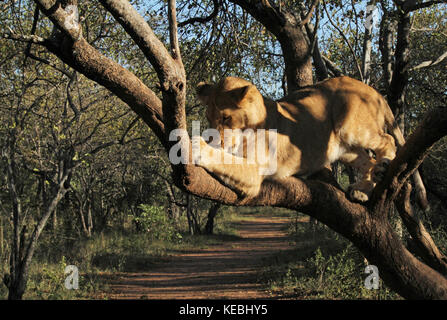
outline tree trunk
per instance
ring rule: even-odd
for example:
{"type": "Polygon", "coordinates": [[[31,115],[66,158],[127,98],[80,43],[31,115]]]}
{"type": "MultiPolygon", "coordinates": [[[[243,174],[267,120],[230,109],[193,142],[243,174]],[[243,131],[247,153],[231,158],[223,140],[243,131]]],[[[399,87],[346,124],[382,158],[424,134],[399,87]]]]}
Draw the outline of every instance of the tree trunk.
{"type": "MultiPolygon", "coordinates": [[[[435,265],[421,262],[407,250],[391,227],[388,218],[390,207],[402,189],[402,186],[418,167],[430,147],[443,136],[447,135],[447,115],[443,109],[431,112],[412,136],[398,152],[397,158],[392,161],[383,181],[374,188],[370,202],[366,205],[351,202],[340,188],[327,181],[290,177],[275,181],[265,180],[258,195],[251,198],[242,198],[215,179],[202,168],[191,165],[172,165],[174,181],[178,187],[194,195],[231,205],[266,206],[284,207],[302,212],[314,217],[351,241],[369,261],[377,266],[385,283],[404,297],[414,299],[447,299],[447,279],[438,272],[435,265]]],[[[144,20],[125,0],[101,0],[106,9],[112,13],[132,37],[159,74],[163,96],[163,102],[134,75],[111,60],[104,57],[87,43],[78,30],[66,29],[66,17],[59,7],[51,7],[45,0],[35,0],[42,10],[65,35],[59,42],[47,41],[43,45],[73,67],[95,81],[107,87],[130,106],[154,131],[168,152],[170,144],[167,134],[173,128],[187,128],[184,116],[185,102],[183,98],[186,82],[182,72],[176,74],[178,65],[144,20]]],[[[286,25],[290,26],[287,14],[271,7],[269,0],[255,1],[235,1],[248,11],[252,10],[256,19],[266,19],[270,28],[280,30],[286,25]]],[[[293,62],[295,66],[307,66],[303,54],[301,62],[293,62]]],[[[177,31],[170,22],[170,32],[177,31]]],[[[301,28],[297,31],[286,28],[288,32],[301,32],[301,28]]],[[[183,142],[191,147],[190,139],[183,142]]]]}
{"type": "Polygon", "coordinates": [[[57,209],[55,209],[52,215],[51,228],[51,229],[55,231],[56,229],[57,231],[57,209]]]}
{"type": "Polygon", "coordinates": [[[230,1],[238,5],[246,11],[267,28],[268,31],[275,35],[280,44],[282,50],[285,66],[285,72],[287,80],[287,92],[291,92],[304,86],[313,84],[313,79],[311,57],[311,51],[308,44],[304,28],[301,24],[301,19],[292,13],[273,5],[267,0],[256,1],[250,0],[232,0],[230,1]]]}
{"type": "Polygon", "coordinates": [[[393,74],[393,67],[392,58],[394,54],[393,49],[393,34],[395,27],[395,23],[390,17],[388,12],[384,8],[384,13],[381,20],[380,27],[379,47],[381,54],[381,58],[382,68],[384,76],[383,87],[387,88],[383,91],[387,94],[389,94],[389,89],[391,82],[393,74]]]}
{"type": "Polygon", "coordinates": [[[195,234],[194,222],[192,216],[192,203],[191,199],[192,197],[189,193],[187,196],[187,208],[186,212],[187,216],[188,228],[190,234],[193,235],[195,234]]]}
{"type": "Polygon", "coordinates": [[[4,235],[3,222],[3,218],[1,214],[0,215],[0,258],[2,258],[4,253],[4,235]]]}
{"type": "Polygon", "coordinates": [[[214,219],[217,214],[219,209],[221,205],[220,203],[214,203],[210,208],[208,212],[207,221],[205,227],[205,234],[213,234],[214,224],[214,219]]]}
{"type": "Polygon", "coordinates": [[[79,209],[78,209],[80,221],[82,229],[82,231],[84,234],[84,235],[88,236],[88,232],[84,216],[84,205],[80,200],[79,204],[80,203],[79,209]]]}
{"type": "MultiPolygon", "coordinates": [[[[411,18],[410,13],[399,9],[399,16],[394,68],[388,95],[388,102],[403,133],[405,132],[405,122],[406,104],[405,99],[408,82],[409,57],[411,18]]],[[[425,187],[418,171],[415,171],[413,178],[417,202],[422,209],[426,210],[428,206],[426,191],[425,187]]]]}
{"type": "Polygon", "coordinates": [[[89,199],[88,203],[87,214],[87,237],[91,237],[93,227],[92,210],[92,203],[89,199]]]}
{"type": "Polygon", "coordinates": [[[363,81],[367,84],[369,84],[371,75],[370,72],[371,55],[372,47],[372,33],[374,21],[373,20],[374,13],[376,9],[376,0],[369,0],[366,11],[365,27],[363,47],[362,66],[363,81]]]}
{"type": "Polygon", "coordinates": [[[309,43],[314,44],[312,49],[311,47],[313,63],[314,64],[317,81],[322,81],[328,78],[329,76],[327,68],[320,51],[318,41],[318,37],[315,31],[315,27],[312,23],[308,22],[305,26],[308,38],[309,38],[309,43]]]}

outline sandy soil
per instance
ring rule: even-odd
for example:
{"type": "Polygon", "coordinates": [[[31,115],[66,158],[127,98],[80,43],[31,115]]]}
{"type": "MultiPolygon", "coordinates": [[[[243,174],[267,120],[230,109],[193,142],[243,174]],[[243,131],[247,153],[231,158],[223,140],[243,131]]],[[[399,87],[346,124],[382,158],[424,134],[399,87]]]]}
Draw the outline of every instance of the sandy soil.
{"type": "Polygon", "coordinates": [[[248,219],[243,219],[238,226],[239,239],[192,252],[175,254],[166,262],[158,264],[149,271],[141,273],[122,273],[111,284],[110,299],[167,299],[265,299],[273,297],[257,282],[257,273],[264,260],[278,253],[278,251],[290,249],[291,244],[284,230],[289,218],[281,217],[252,217],[248,219]]]}

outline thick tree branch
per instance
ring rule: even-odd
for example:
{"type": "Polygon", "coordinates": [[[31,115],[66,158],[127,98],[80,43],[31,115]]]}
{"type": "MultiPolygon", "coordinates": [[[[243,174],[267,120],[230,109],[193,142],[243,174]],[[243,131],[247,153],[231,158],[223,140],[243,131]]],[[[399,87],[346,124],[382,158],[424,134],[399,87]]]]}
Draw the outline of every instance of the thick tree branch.
{"type": "Polygon", "coordinates": [[[304,86],[313,84],[313,78],[311,64],[311,49],[306,40],[305,32],[300,24],[301,20],[300,17],[274,6],[267,0],[258,1],[254,0],[229,0],[238,5],[253,16],[258,21],[266,27],[268,31],[275,35],[281,46],[284,58],[287,80],[287,87],[289,92],[304,86]]]}
{"type": "MultiPolygon", "coordinates": [[[[400,128],[403,133],[405,132],[405,117],[406,105],[405,100],[409,77],[408,70],[409,63],[411,18],[409,13],[402,10],[398,12],[397,40],[396,47],[394,68],[390,85],[388,89],[388,102],[395,116],[400,128]]],[[[425,210],[428,206],[428,201],[426,197],[426,190],[421,178],[419,172],[415,172],[414,177],[415,189],[417,201],[420,207],[425,210]]]]}
{"type": "Polygon", "coordinates": [[[403,114],[403,109],[405,106],[405,91],[408,81],[409,50],[410,27],[411,23],[410,14],[406,13],[400,13],[398,23],[397,40],[395,54],[394,68],[389,88],[388,89],[388,102],[402,129],[403,125],[404,127],[403,120],[398,118],[403,114]]]}
{"type": "Polygon", "coordinates": [[[399,150],[396,158],[392,161],[384,179],[377,185],[373,193],[371,203],[371,207],[388,205],[395,200],[400,192],[403,185],[408,179],[417,169],[422,162],[430,147],[437,141],[447,134],[447,110],[444,106],[428,112],[423,121],[414,132],[407,140],[406,144],[399,150]]]}
{"type": "Polygon", "coordinates": [[[169,86],[169,79],[174,76],[181,76],[181,70],[164,45],[158,38],[145,20],[134,8],[127,0],[100,0],[101,4],[113,15],[117,22],[119,22],[125,30],[132,38],[149,61],[156,71],[160,79],[162,87],[165,88],[169,86]]]}
{"type": "Polygon", "coordinates": [[[39,8],[54,24],[57,27],[65,34],[70,37],[72,41],[76,41],[82,37],[82,29],[79,24],[78,17],[77,1],[72,1],[68,3],[71,3],[64,8],[63,9],[61,1],[43,0],[35,0],[35,2],[39,8]]]}
{"type": "Polygon", "coordinates": [[[102,55],[87,43],[83,38],[74,43],[62,41],[63,45],[62,48],[52,42],[45,43],[48,50],[55,54],[71,67],[83,74],[92,80],[102,85],[108,89],[130,106],[132,110],[142,118],[152,129],[163,144],[165,142],[164,131],[164,125],[162,121],[162,103],[155,93],[151,90],[132,73],[118,64],[102,55]]]}
{"type": "Polygon", "coordinates": [[[169,31],[172,57],[183,67],[179,45],[178,38],[176,10],[176,0],[168,0],[168,11],[169,31]]]}
{"type": "Polygon", "coordinates": [[[393,29],[394,31],[393,21],[390,17],[389,13],[381,1],[382,7],[384,12],[381,20],[380,27],[379,47],[381,54],[382,66],[384,77],[384,87],[388,89],[392,81],[393,71],[392,57],[393,55],[393,29]]]}
{"type": "MultiPolygon", "coordinates": [[[[162,121],[162,103],[155,93],[144,84],[132,73],[110,59],[101,54],[86,42],[80,30],[76,31],[75,25],[76,19],[71,15],[62,8],[60,3],[46,0],[34,0],[41,10],[63,33],[54,35],[53,39],[49,40],[45,40],[38,43],[44,46],[51,52],[57,56],[74,69],[78,71],[94,81],[104,86],[126,103],[151,127],[162,143],[165,143],[164,130],[164,125],[162,121]]],[[[128,9],[129,4],[126,0],[121,2],[128,9]]],[[[116,5],[120,1],[109,1],[116,5]]],[[[149,33],[152,32],[149,27],[149,33]]]]}

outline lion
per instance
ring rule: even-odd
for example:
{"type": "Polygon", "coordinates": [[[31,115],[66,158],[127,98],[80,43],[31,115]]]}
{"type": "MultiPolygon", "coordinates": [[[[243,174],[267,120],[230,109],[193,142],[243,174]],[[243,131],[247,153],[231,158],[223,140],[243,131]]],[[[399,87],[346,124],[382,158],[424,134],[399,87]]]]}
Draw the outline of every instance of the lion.
{"type": "MultiPolygon", "coordinates": [[[[220,133],[220,147],[212,147],[204,139],[200,137],[200,155],[197,164],[203,167],[242,197],[255,197],[259,192],[263,179],[280,179],[291,176],[306,177],[323,169],[336,161],[340,161],[358,170],[360,179],[348,187],[348,195],[353,201],[364,202],[369,200],[372,191],[396,155],[396,144],[401,147],[405,141],[391,110],[383,96],[370,86],[349,77],[344,76],[329,79],[293,92],[277,101],[264,97],[251,82],[235,77],[226,77],[216,84],[200,83],[197,87],[197,94],[200,101],[207,106],[206,115],[210,125],[220,133]],[[253,162],[244,161],[248,155],[247,140],[240,133],[247,129],[264,130],[276,129],[275,153],[276,169],[273,173],[263,175],[262,170],[268,166],[270,159],[257,159],[253,162]],[[210,160],[217,155],[232,159],[229,164],[210,160]]],[[[272,146],[268,143],[264,143],[265,149],[272,146]]],[[[267,134],[263,139],[269,139],[267,134]]]]}

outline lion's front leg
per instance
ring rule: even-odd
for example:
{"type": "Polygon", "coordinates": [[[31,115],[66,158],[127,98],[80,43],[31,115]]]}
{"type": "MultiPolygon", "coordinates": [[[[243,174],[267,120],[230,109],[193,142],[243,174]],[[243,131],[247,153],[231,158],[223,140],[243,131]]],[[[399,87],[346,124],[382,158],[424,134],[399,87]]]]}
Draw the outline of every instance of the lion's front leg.
{"type": "Polygon", "coordinates": [[[259,167],[256,163],[249,163],[246,158],[236,156],[227,152],[220,148],[214,148],[209,145],[200,136],[200,155],[195,163],[217,176],[220,181],[238,193],[245,197],[253,197],[258,194],[263,180],[259,167]]]}
{"type": "Polygon", "coordinates": [[[377,162],[362,148],[352,148],[349,150],[340,157],[340,160],[354,168],[358,170],[360,175],[360,180],[353,184],[349,186],[348,190],[349,196],[351,200],[360,202],[364,202],[368,201],[373,190],[375,186],[375,182],[373,181],[372,176],[373,170],[377,162]]]}

